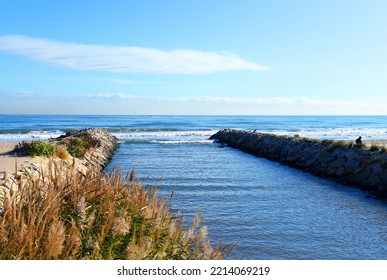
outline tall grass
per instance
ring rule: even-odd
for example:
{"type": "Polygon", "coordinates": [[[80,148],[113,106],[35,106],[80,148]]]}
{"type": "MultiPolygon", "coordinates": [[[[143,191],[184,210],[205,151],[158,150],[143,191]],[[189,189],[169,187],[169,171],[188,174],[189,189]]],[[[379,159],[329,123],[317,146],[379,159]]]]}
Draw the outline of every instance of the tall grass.
{"type": "Polygon", "coordinates": [[[191,227],[187,230],[183,230],[182,217],[173,215],[168,203],[164,198],[160,199],[155,188],[148,191],[134,177],[134,172],[124,178],[120,172],[113,172],[109,174],[89,173],[85,176],[76,172],[71,165],[65,168],[52,165],[47,176],[32,177],[19,181],[17,191],[10,190],[10,195],[4,198],[2,210],[0,214],[0,259],[141,259],[224,259],[234,247],[218,245],[213,249],[207,236],[207,227],[200,227],[200,215],[196,216],[191,227]]]}

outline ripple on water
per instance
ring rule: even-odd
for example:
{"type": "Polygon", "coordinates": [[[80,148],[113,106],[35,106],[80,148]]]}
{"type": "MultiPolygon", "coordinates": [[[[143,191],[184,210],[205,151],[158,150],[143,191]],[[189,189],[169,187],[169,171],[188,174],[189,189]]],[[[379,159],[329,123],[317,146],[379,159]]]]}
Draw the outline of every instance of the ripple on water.
{"type": "Polygon", "coordinates": [[[109,168],[119,164],[124,169],[129,170],[135,166],[137,174],[148,184],[158,183],[160,194],[168,196],[175,189],[172,205],[184,214],[188,224],[196,213],[202,212],[204,219],[203,223],[209,227],[209,236],[213,242],[238,243],[237,247],[230,257],[232,259],[387,259],[387,209],[385,203],[367,198],[361,191],[340,185],[282,165],[278,163],[259,158],[228,148],[220,149],[215,145],[202,145],[197,143],[184,145],[130,144],[121,145],[109,168]]]}

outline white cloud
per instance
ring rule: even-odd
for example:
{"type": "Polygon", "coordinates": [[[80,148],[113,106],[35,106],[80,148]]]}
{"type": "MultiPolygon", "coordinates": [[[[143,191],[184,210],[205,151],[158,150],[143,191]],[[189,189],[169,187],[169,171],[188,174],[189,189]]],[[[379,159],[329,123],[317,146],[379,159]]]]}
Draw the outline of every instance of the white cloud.
{"type": "Polygon", "coordinates": [[[295,98],[285,98],[281,97],[269,98],[246,98],[224,97],[205,96],[203,97],[161,97],[156,99],[162,99],[168,101],[175,101],[198,102],[210,102],[217,103],[240,104],[268,105],[301,105],[324,106],[349,106],[360,105],[379,106],[379,104],[371,104],[359,103],[348,101],[322,100],[306,98],[307,97],[295,98]]]}
{"type": "Polygon", "coordinates": [[[163,102],[206,103],[245,105],[300,105],[320,107],[348,107],[357,106],[374,108],[381,107],[385,108],[386,104],[382,103],[376,103],[358,102],[334,100],[329,100],[313,99],[305,97],[286,98],[282,97],[266,98],[243,98],[233,97],[211,96],[184,96],[180,97],[158,96],[147,96],[130,94],[121,92],[113,93],[95,93],[73,94],[46,94],[27,91],[14,91],[0,90],[0,97],[12,97],[18,99],[27,97],[32,98],[43,98],[48,99],[65,98],[69,100],[76,100],[80,98],[92,99],[93,100],[99,99],[120,100],[142,100],[163,102]]]}
{"type": "Polygon", "coordinates": [[[299,98],[284,98],[280,97],[270,98],[240,98],[209,96],[201,97],[197,96],[187,97],[149,96],[134,95],[122,92],[112,93],[88,93],[80,94],[48,93],[25,91],[0,90],[0,99],[7,101],[0,103],[0,113],[17,113],[82,114],[195,114],[222,115],[226,114],[241,115],[274,115],[278,114],[285,115],[355,115],[359,114],[366,115],[385,115],[386,103],[374,103],[312,99],[303,97],[299,98]]]}
{"type": "Polygon", "coordinates": [[[222,52],[205,52],[189,49],[165,51],[157,49],[121,46],[90,45],[73,43],[68,43],[36,38],[24,36],[10,35],[8,36],[0,36],[0,50],[11,54],[18,55],[34,60],[58,66],[81,70],[91,70],[111,72],[132,73],[188,74],[210,73],[237,70],[263,71],[268,68],[244,60],[235,54],[222,52]]]}
{"type": "Polygon", "coordinates": [[[81,95],[81,97],[93,99],[144,99],[143,97],[132,95],[121,93],[100,93],[98,94],[85,94],[81,95]]]}
{"type": "Polygon", "coordinates": [[[348,101],[328,100],[311,99],[306,97],[286,98],[281,97],[267,98],[238,98],[232,97],[210,96],[175,97],[161,96],[141,96],[122,93],[108,93],[106,94],[84,94],[83,97],[88,98],[113,99],[122,99],[143,100],[171,102],[181,102],[216,103],[220,103],[249,105],[296,105],[319,106],[332,106],[336,107],[355,106],[385,107],[385,104],[364,103],[348,101]]]}

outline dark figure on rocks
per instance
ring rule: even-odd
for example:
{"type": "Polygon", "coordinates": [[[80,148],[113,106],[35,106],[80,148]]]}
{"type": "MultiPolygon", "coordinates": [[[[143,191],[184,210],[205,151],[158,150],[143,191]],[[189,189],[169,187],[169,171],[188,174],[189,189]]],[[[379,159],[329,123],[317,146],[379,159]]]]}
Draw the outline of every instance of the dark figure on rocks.
{"type": "Polygon", "coordinates": [[[361,146],[362,144],[362,138],[360,135],[356,140],[356,145],[361,146]]]}

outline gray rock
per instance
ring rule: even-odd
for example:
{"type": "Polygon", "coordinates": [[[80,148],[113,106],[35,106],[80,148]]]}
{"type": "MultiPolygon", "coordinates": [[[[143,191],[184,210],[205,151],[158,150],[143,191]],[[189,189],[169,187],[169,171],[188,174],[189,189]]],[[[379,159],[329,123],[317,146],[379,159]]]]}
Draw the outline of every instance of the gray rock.
{"type": "Polygon", "coordinates": [[[346,146],[341,143],[333,141],[320,141],[284,136],[278,136],[271,134],[255,133],[226,129],[215,133],[210,139],[216,139],[220,142],[252,154],[264,157],[281,162],[288,165],[308,171],[319,176],[328,177],[326,176],[334,177],[342,183],[354,185],[367,189],[372,192],[378,191],[382,196],[387,196],[387,191],[385,187],[387,184],[387,157],[386,153],[380,152],[374,152],[355,147],[351,148],[346,146]]]}

